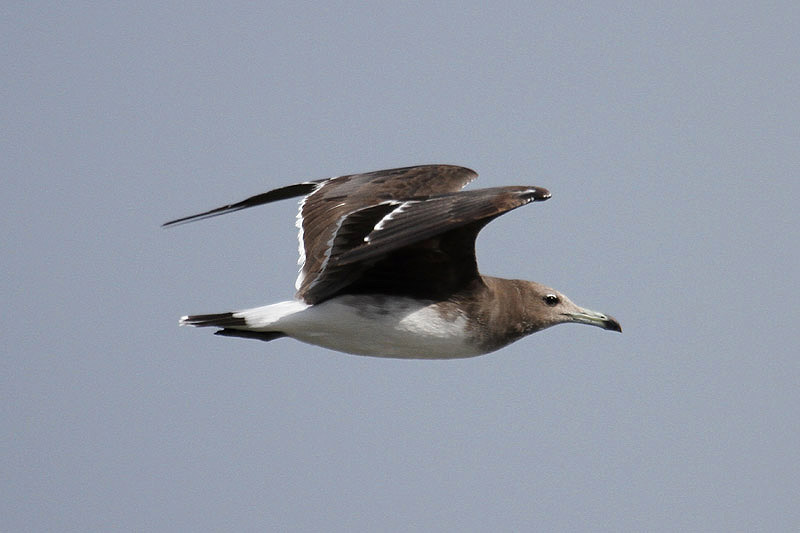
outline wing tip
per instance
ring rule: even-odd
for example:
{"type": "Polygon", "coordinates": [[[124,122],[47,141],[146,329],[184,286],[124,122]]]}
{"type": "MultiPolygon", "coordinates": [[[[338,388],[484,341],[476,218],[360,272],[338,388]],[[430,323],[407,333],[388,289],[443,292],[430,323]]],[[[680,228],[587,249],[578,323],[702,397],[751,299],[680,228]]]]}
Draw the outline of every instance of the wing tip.
{"type": "Polygon", "coordinates": [[[548,189],[541,187],[534,186],[529,188],[522,193],[524,197],[528,198],[530,202],[531,201],[544,201],[550,199],[552,195],[548,189]]]}

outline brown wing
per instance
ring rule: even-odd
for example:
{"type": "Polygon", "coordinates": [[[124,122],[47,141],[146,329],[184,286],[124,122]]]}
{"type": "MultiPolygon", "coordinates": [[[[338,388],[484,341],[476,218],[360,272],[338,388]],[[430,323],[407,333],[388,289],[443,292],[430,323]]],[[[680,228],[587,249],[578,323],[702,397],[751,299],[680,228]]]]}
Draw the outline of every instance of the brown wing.
{"type": "Polygon", "coordinates": [[[477,173],[467,168],[449,165],[421,165],[336,177],[323,182],[301,202],[297,223],[299,231],[301,269],[296,282],[297,296],[307,301],[314,294],[323,294],[328,291],[321,291],[320,277],[328,278],[331,273],[325,273],[332,247],[335,242],[338,250],[343,251],[361,244],[364,236],[385,216],[406,200],[418,198],[424,199],[432,195],[459,191],[477,177],[477,173]],[[311,285],[320,286],[310,293],[311,285]]]}
{"type": "Polygon", "coordinates": [[[533,201],[549,199],[550,193],[543,188],[514,186],[410,198],[404,201],[393,199],[348,213],[332,226],[333,234],[328,238],[324,258],[313,278],[304,277],[297,296],[310,303],[316,303],[334,296],[341,291],[412,295],[433,298],[453,291],[479,277],[473,246],[479,230],[497,216],[533,201]]]}
{"type": "Polygon", "coordinates": [[[303,196],[298,215],[301,269],[296,285],[298,298],[315,303],[331,297],[346,287],[349,292],[361,292],[414,294],[421,297],[450,290],[478,276],[474,253],[474,241],[481,228],[493,218],[529,202],[550,198],[546,189],[531,187],[507,187],[458,193],[462,188],[477,177],[476,172],[463,167],[448,165],[424,165],[356,174],[295,184],[256,195],[239,202],[168,222],[163,226],[171,226],[211,217],[292,197],[303,196]]]}
{"type": "Polygon", "coordinates": [[[220,207],[201,213],[180,218],[164,223],[161,227],[170,227],[217,216],[268,203],[285,199],[306,195],[314,191],[319,185],[319,184],[327,180],[317,180],[287,186],[276,189],[250,197],[242,201],[220,207]]]}

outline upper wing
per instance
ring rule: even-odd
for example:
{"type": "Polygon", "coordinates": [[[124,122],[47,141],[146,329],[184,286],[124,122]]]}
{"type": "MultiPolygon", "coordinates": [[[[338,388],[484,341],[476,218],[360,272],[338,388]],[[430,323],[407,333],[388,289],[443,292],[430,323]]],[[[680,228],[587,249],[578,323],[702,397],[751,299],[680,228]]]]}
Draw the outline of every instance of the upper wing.
{"type": "Polygon", "coordinates": [[[458,193],[462,188],[477,177],[477,173],[467,168],[449,165],[422,165],[309,181],[272,190],[238,202],[168,222],[163,226],[173,226],[297,196],[303,196],[297,218],[301,270],[296,283],[298,297],[310,303],[322,301],[346,287],[352,292],[364,291],[379,292],[391,286],[429,294],[434,290],[445,291],[478,275],[474,254],[474,240],[481,228],[492,219],[510,210],[530,202],[550,198],[546,189],[531,187],[506,187],[458,193]]]}
{"type": "Polygon", "coordinates": [[[334,221],[349,211],[391,199],[405,199],[411,197],[458,191],[477,177],[477,173],[467,168],[450,165],[422,165],[308,181],[283,187],[250,197],[244,200],[164,223],[161,227],[168,227],[213,217],[272,202],[300,196],[309,196],[303,203],[298,219],[328,219],[334,221]]]}
{"type": "Polygon", "coordinates": [[[449,165],[422,165],[336,177],[323,182],[301,202],[297,218],[300,272],[296,282],[297,296],[305,300],[321,299],[330,291],[322,289],[321,278],[331,282],[331,272],[324,272],[328,266],[333,246],[341,252],[361,244],[364,237],[383,217],[388,215],[403,202],[414,199],[424,199],[432,195],[456,192],[477,177],[477,173],[467,168],[449,165]]]}
{"type": "Polygon", "coordinates": [[[232,212],[272,202],[299,196],[307,195],[315,190],[319,184],[327,180],[317,180],[287,186],[276,189],[257,195],[248,198],[242,201],[220,207],[201,213],[180,218],[164,223],[161,227],[169,227],[213,217],[232,212]]]}
{"type": "Polygon", "coordinates": [[[497,216],[533,201],[545,200],[551,196],[545,188],[514,186],[409,198],[405,200],[392,199],[347,213],[333,227],[320,267],[314,271],[314,276],[304,278],[298,289],[298,297],[312,304],[331,297],[344,288],[349,292],[362,292],[414,294],[421,297],[444,293],[453,290],[478,277],[474,251],[475,238],[482,227],[497,216]]]}

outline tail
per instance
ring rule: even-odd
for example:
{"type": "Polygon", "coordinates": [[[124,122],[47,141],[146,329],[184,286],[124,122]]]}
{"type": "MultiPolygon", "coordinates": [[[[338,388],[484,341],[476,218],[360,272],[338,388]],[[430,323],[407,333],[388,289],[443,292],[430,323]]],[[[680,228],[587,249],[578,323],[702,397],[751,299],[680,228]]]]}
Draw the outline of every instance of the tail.
{"type": "Polygon", "coordinates": [[[215,335],[255,339],[265,341],[269,341],[286,336],[283,332],[277,331],[254,331],[246,329],[233,329],[236,328],[248,328],[247,319],[243,316],[235,316],[242,313],[235,313],[229,312],[225,313],[198,315],[191,315],[182,317],[179,322],[180,325],[186,325],[198,327],[216,327],[223,328],[215,332],[215,335]]]}
{"type": "Polygon", "coordinates": [[[226,312],[226,313],[196,315],[182,316],[179,322],[180,325],[186,325],[198,327],[216,327],[225,328],[242,327],[246,328],[248,325],[245,316],[235,316],[243,313],[226,312]]]}
{"type": "Polygon", "coordinates": [[[247,338],[268,341],[287,336],[280,328],[279,322],[282,318],[307,308],[308,304],[296,301],[289,301],[261,307],[234,312],[198,315],[192,315],[181,317],[179,324],[197,327],[214,327],[221,328],[214,333],[221,336],[247,338]]]}

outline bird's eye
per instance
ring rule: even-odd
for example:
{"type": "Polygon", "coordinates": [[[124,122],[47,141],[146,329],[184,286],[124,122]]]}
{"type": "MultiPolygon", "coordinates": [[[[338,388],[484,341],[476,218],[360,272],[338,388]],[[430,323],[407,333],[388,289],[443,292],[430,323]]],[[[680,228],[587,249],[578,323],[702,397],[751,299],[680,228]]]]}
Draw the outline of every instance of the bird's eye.
{"type": "Polygon", "coordinates": [[[546,294],[543,299],[547,306],[554,306],[559,303],[559,297],[553,294],[546,294]]]}

